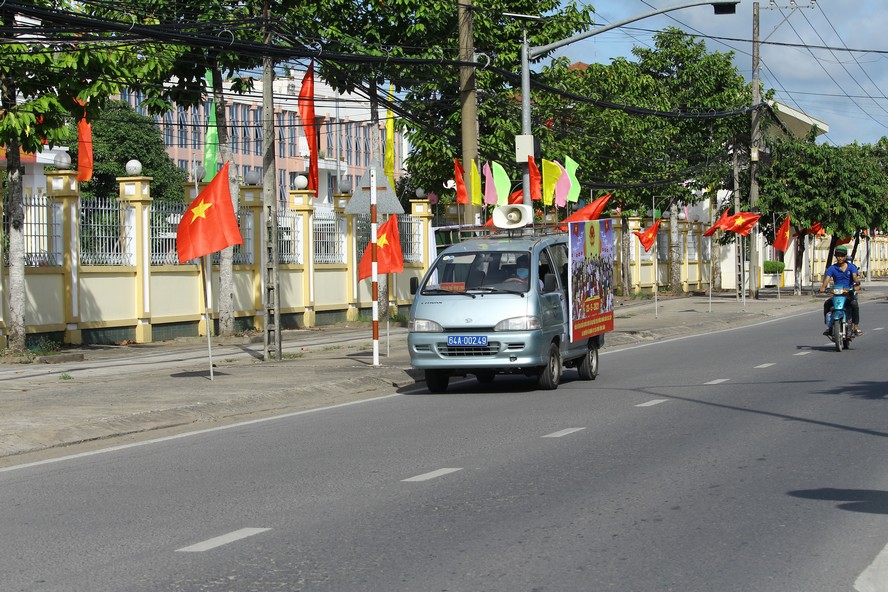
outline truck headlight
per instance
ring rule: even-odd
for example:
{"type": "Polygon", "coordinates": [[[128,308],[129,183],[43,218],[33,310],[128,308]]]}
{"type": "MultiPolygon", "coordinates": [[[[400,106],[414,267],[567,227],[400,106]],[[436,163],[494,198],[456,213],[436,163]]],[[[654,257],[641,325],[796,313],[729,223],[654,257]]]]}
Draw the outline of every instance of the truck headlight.
{"type": "Polygon", "coordinates": [[[494,330],[498,332],[503,331],[523,331],[540,329],[541,325],[539,317],[535,316],[524,316],[505,319],[495,325],[494,330]]]}
{"type": "Polygon", "coordinates": [[[425,319],[410,319],[408,323],[408,331],[420,333],[423,332],[437,332],[435,333],[443,332],[443,327],[438,323],[434,321],[425,319]]]}

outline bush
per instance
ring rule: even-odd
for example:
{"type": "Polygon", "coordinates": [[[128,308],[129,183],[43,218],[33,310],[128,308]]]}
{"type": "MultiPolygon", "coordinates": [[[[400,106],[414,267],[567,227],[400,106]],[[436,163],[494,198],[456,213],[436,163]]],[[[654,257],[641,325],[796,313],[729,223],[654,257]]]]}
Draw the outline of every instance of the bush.
{"type": "Polygon", "coordinates": [[[765,260],[763,263],[763,274],[778,274],[783,273],[785,267],[785,263],[781,261],[765,260]]]}

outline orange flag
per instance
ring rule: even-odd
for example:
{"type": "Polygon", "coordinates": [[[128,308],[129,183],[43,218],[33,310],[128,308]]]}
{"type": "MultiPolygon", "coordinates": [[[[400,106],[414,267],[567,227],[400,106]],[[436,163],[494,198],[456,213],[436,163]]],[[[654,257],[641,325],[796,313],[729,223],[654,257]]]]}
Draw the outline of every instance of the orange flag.
{"type": "Polygon", "coordinates": [[[727,208],[721,215],[714,225],[703,233],[703,236],[712,236],[717,230],[721,229],[725,229],[725,224],[729,218],[728,211],[729,213],[730,208],[727,208]]]}
{"type": "Polygon", "coordinates": [[[775,235],[775,239],[773,245],[775,249],[785,253],[788,248],[790,237],[790,215],[787,215],[785,220],[775,235]]]}
{"type": "Polygon", "coordinates": [[[530,193],[532,201],[538,201],[542,199],[542,178],[539,170],[532,155],[528,155],[528,164],[530,180],[530,193]]]}
{"type": "Polygon", "coordinates": [[[309,159],[308,190],[315,191],[317,198],[318,192],[318,141],[315,116],[314,83],[314,67],[312,60],[303,79],[298,99],[299,116],[303,126],[309,149],[309,159]]]}
{"type": "Polygon", "coordinates": [[[640,242],[644,248],[645,252],[648,252],[655,243],[661,219],[658,218],[647,230],[639,232],[632,232],[638,237],[640,242]]]}
{"type": "Polygon", "coordinates": [[[83,182],[87,182],[91,180],[93,175],[93,150],[91,125],[86,119],[86,103],[76,98],[73,100],[84,108],[83,116],[78,122],[78,175],[77,180],[83,182]]]}
{"type": "MultiPolygon", "coordinates": [[[[391,215],[389,219],[378,228],[376,246],[377,274],[382,274],[402,272],[404,267],[398,227],[397,215],[391,215]]],[[[368,244],[358,265],[358,277],[359,281],[372,276],[372,244],[368,244]]]]}
{"type": "Polygon", "coordinates": [[[456,198],[458,204],[469,204],[469,197],[467,189],[465,185],[465,171],[458,158],[454,158],[454,180],[456,184],[456,198]]]}
{"type": "Polygon", "coordinates": [[[758,221],[761,216],[758,214],[754,214],[747,212],[740,212],[727,219],[724,228],[727,231],[734,232],[743,236],[749,235],[748,234],[758,221]]]}
{"type": "Polygon", "coordinates": [[[228,161],[220,171],[192,202],[180,220],[177,232],[176,247],[180,264],[221,250],[229,246],[243,243],[229,191],[228,161]]]}

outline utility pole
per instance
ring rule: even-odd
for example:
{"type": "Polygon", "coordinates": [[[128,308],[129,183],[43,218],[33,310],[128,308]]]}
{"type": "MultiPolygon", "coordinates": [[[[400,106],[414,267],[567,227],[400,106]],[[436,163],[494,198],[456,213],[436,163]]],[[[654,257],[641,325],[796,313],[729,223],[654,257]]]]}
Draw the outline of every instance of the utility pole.
{"type": "MultiPolygon", "coordinates": [[[[759,2],[753,2],[752,60],[752,102],[754,109],[751,116],[750,173],[750,188],[749,201],[750,209],[754,210],[758,201],[759,189],[757,178],[761,144],[760,123],[760,109],[757,107],[761,101],[760,94],[759,67],[759,2]]],[[[749,282],[750,298],[759,298],[758,281],[758,274],[759,256],[758,249],[759,241],[757,229],[753,228],[750,234],[750,259],[749,282]]]]}
{"type": "MultiPolygon", "coordinates": [[[[279,288],[278,204],[276,188],[276,172],[274,144],[273,60],[267,54],[263,59],[263,115],[262,119],[263,131],[263,216],[264,220],[263,277],[264,340],[263,355],[266,362],[272,357],[277,360],[282,360],[282,349],[280,329],[280,311],[279,288]]],[[[263,10],[266,46],[270,45],[271,39],[269,1],[265,0],[263,10]]]]}
{"type": "MultiPolygon", "coordinates": [[[[465,172],[464,177],[465,186],[469,191],[471,198],[471,164],[474,160],[477,165],[478,151],[478,125],[476,87],[475,67],[465,63],[475,61],[473,34],[472,0],[461,0],[458,5],[459,60],[464,63],[460,67],[461,136],[462,146],[462,161],[465,172]]],[[[479,209],[471,204],[471,199],[469,204],[463,207],[465,221],[471,224],[475,223],[475,216],[479,209]]]]}

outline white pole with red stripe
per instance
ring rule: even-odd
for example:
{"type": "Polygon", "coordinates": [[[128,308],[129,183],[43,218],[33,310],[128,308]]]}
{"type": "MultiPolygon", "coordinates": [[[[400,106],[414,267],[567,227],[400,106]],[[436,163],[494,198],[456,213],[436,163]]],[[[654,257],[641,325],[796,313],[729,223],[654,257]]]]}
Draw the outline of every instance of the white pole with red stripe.
{"type": "Polygon", "coordinates": [[[376,172],[376,168],[370,168],[370,205],[371,239],[370,245],[371,251],[371,270],[372,286],[371,290],[372,298],[372,326],[373,348],[373,366],[379,366],[379,319],[378,286],[377,231],[377,193],[376,172]]]}

